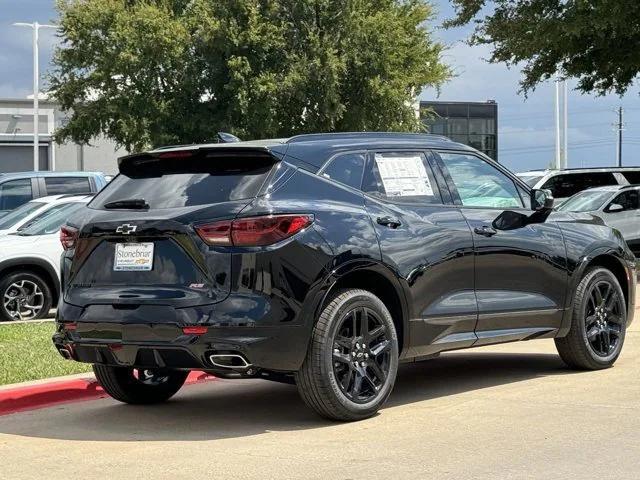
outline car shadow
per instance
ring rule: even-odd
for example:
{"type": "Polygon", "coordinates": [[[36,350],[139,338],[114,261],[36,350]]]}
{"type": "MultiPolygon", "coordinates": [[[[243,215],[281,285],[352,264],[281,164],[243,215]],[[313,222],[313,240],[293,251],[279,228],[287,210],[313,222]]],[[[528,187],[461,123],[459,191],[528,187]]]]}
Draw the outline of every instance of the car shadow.
{"type": "MultiPolygon", "coordinates": [[[[89,401],[0,417],[0,433],[39,438],[92,441],[192,441],[244,437],[272,431],[289,431],[332,427],[341,424],[321,419],[306,407],[298,395],[295,386],[279,384],[260,380],[218,380],[209,383],[190,386],[166,404],[150,406],[133,406],[120,404],[110,399],[89,401]]],[[[445,355],[430,361],[401,365],[395,388],[385,408],[394,407],[441,398],[467,392],[554,375],[571,374],[555,354],[522,354],[485,352],[475,353],[465,352],[445,355]]]]}

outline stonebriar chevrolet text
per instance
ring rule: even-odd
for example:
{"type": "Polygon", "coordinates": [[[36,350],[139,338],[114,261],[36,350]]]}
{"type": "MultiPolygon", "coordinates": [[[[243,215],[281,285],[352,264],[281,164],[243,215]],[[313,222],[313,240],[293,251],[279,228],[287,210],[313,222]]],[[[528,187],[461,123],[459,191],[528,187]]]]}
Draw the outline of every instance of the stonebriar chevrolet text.
{"type": "Polygon", "coordinates": [[[553,200],[546,190],[532,190],[512,173],[471,148],[435,136],[387,133],[302,135],[288,139],[168,148],[119,159],[119,174],[61,230],[63,295],[59,303],[54,344],[65,358],[93,364],[97,378],[113,398],[130,404],[164,402],[179,390],[191,368],[230,378],[254,377],[295,383],[304,401],[324,417],[353,421],[374,415],[392,392],[399,362],[426,359],[444,351],[519,340],[554,338],[560,355],[569,367],[594,370],[611,366],[619,356],[634,309],[635,261],[620,233],[590,214],[552,211],[553,200]]]}

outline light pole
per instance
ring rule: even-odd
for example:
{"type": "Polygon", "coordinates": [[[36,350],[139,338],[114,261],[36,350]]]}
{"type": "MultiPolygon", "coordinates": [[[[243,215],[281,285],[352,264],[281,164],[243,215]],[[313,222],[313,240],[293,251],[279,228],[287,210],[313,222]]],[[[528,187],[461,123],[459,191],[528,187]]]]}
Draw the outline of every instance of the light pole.
{"type": "MultiPolygon", "coordinates": [[[[38,50],[39,28],[48,28],[57,29],[56,25],[40,24],[37,22],[30,23],[18,22],[12,26],[28,27],[32,28],[33,32],[33,150],[33,155],[34,171],[39,171],[39,57],[38,50]]],[[[51,165],[51,169],[55,169],[55,165],[51,165]]]]}

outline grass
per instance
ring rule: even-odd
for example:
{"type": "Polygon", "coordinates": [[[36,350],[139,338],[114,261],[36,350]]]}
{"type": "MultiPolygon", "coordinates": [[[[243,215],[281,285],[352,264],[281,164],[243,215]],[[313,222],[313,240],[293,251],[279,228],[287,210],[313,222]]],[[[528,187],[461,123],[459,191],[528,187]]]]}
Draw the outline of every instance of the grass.
{"type": "Polygon", "coordinates": [[[0,324],[0,385],[22,382],[72,374],[82,373],[90,371],[90,365],[71,361],[64,360],[55,349],[51,340],[55,327],[53,322],[37,322],[22,324],[0,324]]]}

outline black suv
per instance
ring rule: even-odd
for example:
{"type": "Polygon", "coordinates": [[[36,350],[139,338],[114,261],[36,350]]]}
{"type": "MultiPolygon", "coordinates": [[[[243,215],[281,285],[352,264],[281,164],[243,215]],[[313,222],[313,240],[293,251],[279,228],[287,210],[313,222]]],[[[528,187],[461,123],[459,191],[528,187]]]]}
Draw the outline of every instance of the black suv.
{"type": "Polygon", "coordinates": [[[54,342],[63,357],[93,364],[97,378],[112,398],[129,403],[163,402],[177,392],[192,368],[228,378],[254,377],[295,383],[306,403],[324,417],[355,421],[373,415],[390,396],[399,362],[427,359],[444,351],[520,340],[554,338],[561,357],[571,367],[594,370],[611,366],[618,357],[634,310],[635,260],[619,233],[591,215],[553,211],[549,192],[531,189],[505,168],[472,149],[440,137],[408,134],[359,133],[306,135],[286,139],[160,149],[119,159],[119,174],[61,234],[63,296],[59,304],[54,342]]]}

